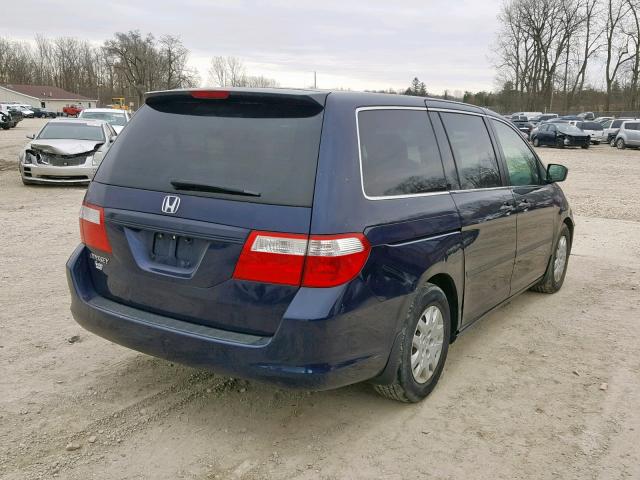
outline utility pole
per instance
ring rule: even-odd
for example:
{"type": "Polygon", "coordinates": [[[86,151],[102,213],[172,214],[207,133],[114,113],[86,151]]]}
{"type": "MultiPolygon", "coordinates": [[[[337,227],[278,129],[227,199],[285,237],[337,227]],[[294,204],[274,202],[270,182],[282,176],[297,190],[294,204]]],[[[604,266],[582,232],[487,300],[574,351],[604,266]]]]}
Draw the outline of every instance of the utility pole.
{"type": "Polygon", "coordinates": [[[314,76],[314,89],[318,88],[317,87],[317,76],[316,71],[313,72],[314,76]]]}

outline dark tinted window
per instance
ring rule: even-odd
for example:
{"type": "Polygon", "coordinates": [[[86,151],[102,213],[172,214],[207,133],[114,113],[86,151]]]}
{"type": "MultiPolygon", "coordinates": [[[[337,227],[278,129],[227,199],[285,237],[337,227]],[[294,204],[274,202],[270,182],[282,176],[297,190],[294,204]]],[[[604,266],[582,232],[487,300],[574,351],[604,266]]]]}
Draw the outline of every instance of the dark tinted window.
{"type": "Polygon", "coordinates": [[[614,120],[611,125],[611,128],[620,128],[620,127],[624,121],[625,120],[614,120]]]}
{"type": "Polygon", "coordinates": [[[224,101],[195,101],[191,99],[176,99],[153,106],[146,105],[136,113],[113,145],[96,175],[96,181],[121,186],[168,192],[176,192],[170,181],[190,182],[259,193],[259,197],[195,191],[188,191],[190,195],[210,196],[236,200],[283,205],[310,206],[312,202],[322,121],[322,107],[316,104],[299,104],[274,101],[267,102],[232,100],[224,101]]]}
{"type": "Polygon", "coordinates": [[[594,122],[582,122],[578,127],[584,130],[603,130],[603,126],[601,124],[594,122]]]}
{"type": "Polygon", "coordinates": [[[101,141],[105,140],[101,124],[96,124],[73,122],[51,122],[46,125],[37,137],[39,139],[73,139],[80,140],[101,141]]]}
{"type": "Polygon", "coordinates": [[[442,117],[456,162],[462,189],[487,188],[501,186],[501,181],[497,161],[490,138],[482,117],[463,114],[442,113],[442,117]]]}
{"type": "Polygon", "coordinates": [[[526,185],[539,185],[540,179],[537,160],[521,136],[511,128],[502,123],[497,121],[493,121],[494,126],[507,166],[508,173],[511,185],[519,186],[526,185]]]}
{"type": "Polygon", "coordinates": [[[623,127],[627,130],[638,130],[639,123],[626,123],[623,127]]]}
{"type": "Polygon", "coordinates": [[[369,196],[391,196],[424,193],[446,189],[446,182],[434,133],[426,111],[412,110],[366,110],[359,112],[358,117],[364,191],[369,196]]]}

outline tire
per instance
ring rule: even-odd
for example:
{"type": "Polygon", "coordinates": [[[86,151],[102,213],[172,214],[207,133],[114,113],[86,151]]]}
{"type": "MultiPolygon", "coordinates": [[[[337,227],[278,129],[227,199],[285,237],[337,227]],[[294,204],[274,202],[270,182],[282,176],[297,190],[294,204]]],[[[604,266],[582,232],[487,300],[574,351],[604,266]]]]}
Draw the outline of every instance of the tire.
{"type": "Polygon", "coordinates": [[[403,323],[402,330],[399,337],[400,345],[397,354],[399,358],[389,360],[398,365],[394,380],[391,384],[383,385],[374,385],[375,390],[380,394],[390,399],[407,403],[415,403],[420,401],[430,394],[436,385],[440,377],[447,357],[450,335],[450,310],[446,296],[440,288],[433,284],[427,282],[417,293],[403,323]],[[418,380],[412,367],[412,357],[418,354],[418,360],[422,349],[424,362],[429,361],[425,369],[418,369],[418,380]],[[425,339],[423,344],[419,343],[421,338],[425,339]],[[419,321],[422,326],[418,328],[419,321]],[[440,348],[438,355],[438,343],[440,348]]]}
{"type": "Polygon", "coordinates": [[[564,223],[554,245],[553,254],[550,259],[544,277],[535,285],[530,289],[537,292],[550,294],[557,292],[562,287],[566,274],[571,248],[572,238],[568,226],[564,223]],[[559,258],[561,250],[560,245],[564,238],[565,244],[564,257],[561,261],[559,258]],[[556,263],[559,259],[562,263],[562,270],[558,276],[556,269],[556,263]]]}
{"type": "Polygon", "coordinates": [[[626,145],[623,139],[621,138],[619,139],[617,139],[615,143],[617,149],[622,150],[626,148],[626,145]]]}
{"type": "Polygon", "coordinates": [[[601,142],[600,141],[596,141],[592,143],[594,143],[594,145],[600,145],[601,142]]]}
{"type": "Polygon", "coordinates": [[[561,140],[556,140],[556,147],[560,149],[564,149],[565,147],[564,142],[561,140]]]}
{"type": "Polygon", "coordinates": [[[615,147],[616,145],[615,138],[612,138],[609,142],[609,144],[611,147],[615,147]]]}
{"type": "Polygon", "coordinates": [[[540,143],[538,137],[534,137],[533,142],[533,146],[536,147],[540,147],[540,143]]]}
{"type": "Polygon", "coordinates": [[[590,145],[588,144],[586,145],[582,145],[581,148],[584,149],[589,149],[590,147],[590,145]]]}

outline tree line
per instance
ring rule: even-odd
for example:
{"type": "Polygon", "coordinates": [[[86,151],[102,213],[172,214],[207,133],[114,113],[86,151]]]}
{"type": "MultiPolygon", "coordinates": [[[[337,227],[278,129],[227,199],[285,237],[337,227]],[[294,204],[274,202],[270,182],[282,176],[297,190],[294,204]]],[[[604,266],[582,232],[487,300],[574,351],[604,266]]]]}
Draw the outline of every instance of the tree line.
{"type": "MultiPolygon", "coordinates": [[[[640,0],[507,0],[502,6],[499,16],[500,27],[495,46],[495,64],[501,89],[492,95],[482,91],[479,100],[492,102],[504,111],[570,111],[577,108],[606,111],[638,109],[640,61],[640,0]]],[[[473,100],[477,96],[468,92],[467,96],[473,100]]]]}
{"type": "Polygon", "coordinates": [[[111,97],[124,97],[141,105],[145,91],[190,87],[200,83],[197,72],[188,67],[189,52],[177,36],[165,35],[157,38],[151,34],[142,35],[138,30],[114,34],[112,38],[97,46],[87,41],[69,37],[49,38],[37,35],[34,42],[14,41],[0,37],[0,84],[26,84],[55,86],[91,98],[98,98],[102,104],[111,103],[111,97]]]}

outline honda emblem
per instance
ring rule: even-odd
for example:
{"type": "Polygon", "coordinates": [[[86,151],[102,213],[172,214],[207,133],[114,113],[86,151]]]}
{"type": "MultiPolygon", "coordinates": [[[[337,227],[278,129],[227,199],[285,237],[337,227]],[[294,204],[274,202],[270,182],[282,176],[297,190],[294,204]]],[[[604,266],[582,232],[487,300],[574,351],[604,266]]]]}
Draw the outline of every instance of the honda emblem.
{"type": "Polygon", "coordinates": [[[164,197],[161,208],[163,213],[174,214],[178,211],[180,203],[180,197],[172,195],[168,195],[164,197]]]}

